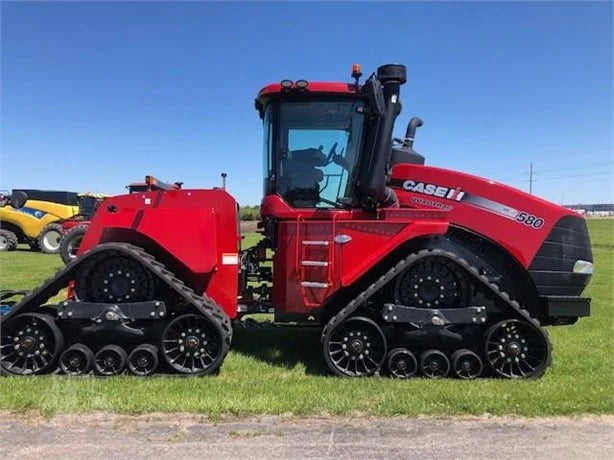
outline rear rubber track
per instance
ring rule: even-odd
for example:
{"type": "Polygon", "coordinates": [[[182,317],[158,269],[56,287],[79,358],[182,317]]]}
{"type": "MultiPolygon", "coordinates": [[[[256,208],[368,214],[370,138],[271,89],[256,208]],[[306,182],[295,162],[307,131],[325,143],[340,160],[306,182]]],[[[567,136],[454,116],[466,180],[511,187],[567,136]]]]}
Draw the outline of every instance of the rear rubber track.
{"type": "Polygon", "coordinates": [[[10,312],[0,319],[0,323],[8,320],[17,314],[36,311],[50,298],[56,295],[72,281],[80,268],[88,268],[86,266],[110,255],[123,255],[138,261],[163,283],[167,288],[171,289],[198,312],[204,316],[219,329],[222,339],[222,358],[228,353],[232,339],[232,325],[230,320],[223,310],[206,294],[198,295],[189,287],[152,256],[139,247],[126,243],[103,243],[89,250],[72,261],[15,305],[10,312]]]}

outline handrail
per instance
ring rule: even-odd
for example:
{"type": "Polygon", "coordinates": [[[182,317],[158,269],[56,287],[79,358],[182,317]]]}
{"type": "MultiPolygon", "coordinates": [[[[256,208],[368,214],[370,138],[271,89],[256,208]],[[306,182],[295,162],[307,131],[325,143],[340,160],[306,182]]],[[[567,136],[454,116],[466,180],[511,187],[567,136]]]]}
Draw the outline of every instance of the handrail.
{"type": "Polygon", "coordinates": [[[330,251],[329,258],[329,266],[327,272],[329,285],[332,285],[334,281],[335,261],[335,255],[336,247],[335,243],[336,231],[336,222],[338,217],[337,214],[333,214],[332,218],[331,229],[332,234],[331,237],[331,242],[329,250],[330,251]]]}
{"type": "Polygon", "coordinates": [[[296,219],[296,251],[295,268],[298,278],[300,278],[300,273],[301,268],[300,261],[300,250],[299,248],[301,247],[300,240],[300,223],[303,219],[303,218],[302,214],[299,214],[296,219]]]}

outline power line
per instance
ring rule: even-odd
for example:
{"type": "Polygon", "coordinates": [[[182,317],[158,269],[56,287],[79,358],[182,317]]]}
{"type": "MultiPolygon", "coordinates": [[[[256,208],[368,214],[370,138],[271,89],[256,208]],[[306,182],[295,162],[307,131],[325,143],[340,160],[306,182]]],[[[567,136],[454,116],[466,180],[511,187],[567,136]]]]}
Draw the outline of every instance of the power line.
{"type": "MultiPolygon", "coordinates": [[[[597,163],[590,165],[552,169],[546,170],[537,170],[534,166],[533,171],[533,182],[539,180],[534,176],[539,176],[542,174],[547,174],[555,172],[576,171],[580,171],[589,170],[595,168],[602,168],[606,166],[614,167],[614,162],[609,162],[607,163],[597,163]]],[[[499,176],[499,180],[505,180],[516,179],[524,177],[526,178],[530,173],[530,171],[524,173],[511,175],[499,176]]],[[[535,163],[532,164],[535,166],[535,163]]]]}
{"type": "Polygon", "coordinates": [[[565,175],[553,177],[543,178],[539,180],[541,181],[558,180],[570,178],[583,177],[591,177],[603,175],[611,175],[614,173],[611,171],[604,171],[600,172],[583,174],[579,174],[565,175]]]}
{"type": "Polygon", "coordinates": [[[591,165],[572,167],[561,168],[546,170],[540,170],[540,174],[547,173],[556,172],[573,171],[590,169],[598,167],[610,166],[614,166],[614,162],[609,162],[605,163],[599,163],[591,165]]]}
{"type": "Polygon", "coordinates": [[[529,194],[533,195],[532,194],[533,178],[533,163],[530,163],[529,178],[529,194]]]}
{"type": "Polygon", "coordinates": [[[591,177],[607,175],[612,175],[613,170],[605,171],[593,172],[578,174],[570,174],[555,176],[535,178],[535,176],[544,173],[548,173],[564,171],[580,171],[590,169],[601,166],[613,166],[613,163],[606,163],[596,164],[589,166],[570,168],[563,168],[536,172],[533,167],[533,163],[530,163],[527,182],[529,182],[529,194],[532,195],[533,187],[533,183],[538,180],[541,182],[546,181],[552,181],[582,177],[591,177]]]}

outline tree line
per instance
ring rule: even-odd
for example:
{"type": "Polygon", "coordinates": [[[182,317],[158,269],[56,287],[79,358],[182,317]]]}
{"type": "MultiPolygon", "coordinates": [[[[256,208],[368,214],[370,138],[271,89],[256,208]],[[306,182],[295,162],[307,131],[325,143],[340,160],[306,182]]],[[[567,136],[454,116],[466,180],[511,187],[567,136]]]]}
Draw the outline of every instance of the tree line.
{"type": "Polygon", "coordinates": [[[252,221],[260,219],[260,205],[254,205],[252,206],[241,206],[239,209],[239,216],[240,220],[245,221],[252,221]]]}

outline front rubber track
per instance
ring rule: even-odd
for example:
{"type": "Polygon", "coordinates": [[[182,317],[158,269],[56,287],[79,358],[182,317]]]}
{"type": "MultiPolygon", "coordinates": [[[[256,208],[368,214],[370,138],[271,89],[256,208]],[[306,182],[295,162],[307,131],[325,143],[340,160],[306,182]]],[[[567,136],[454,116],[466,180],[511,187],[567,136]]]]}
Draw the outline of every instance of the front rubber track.
{"type": "Polygon", "coordinates": [[[528,311],[522,308],[518,302],[510,298],[509,294],[500,290],[499,286],[489,281],[487,277],[480,274],[477,268],[471,265],[464,259],[451,252],[436,248],[434,249],[424,249],[409,255],[398,262],[363,291],[328,321],[322,330],[321,341],[324,353],[326,353],[325,347],[335,326],[352,315],[374,295],[391,282],[408,267],[421,259],[433,256],[442,257],[449,260],[464,269],[471,278],[493,296],[508,306],[510,313],[510,318],[521,319],[527,322],[543,335],[546,345],[547,360],[540,375],[534,377],[540,377],[551,364],[552,354],[552,346],[546,330],[541,327],[538,320],[531,317],[528,311]]]}

